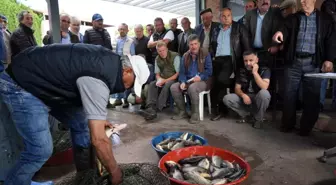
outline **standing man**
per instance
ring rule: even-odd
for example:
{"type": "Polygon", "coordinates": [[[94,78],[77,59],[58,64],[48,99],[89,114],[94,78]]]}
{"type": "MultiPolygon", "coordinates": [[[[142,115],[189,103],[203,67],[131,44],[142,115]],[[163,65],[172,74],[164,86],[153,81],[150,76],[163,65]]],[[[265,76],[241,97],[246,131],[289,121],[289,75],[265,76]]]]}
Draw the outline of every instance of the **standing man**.
{"type": "Polygon", "coordinates": [[[178,39],[178,53],[182,56],[189,50],[189,46],[187,40],[188,42],[188,38],[190,35],[195,33],[195,30],[190,27],[190,21],[187,17],[183,17],[185,18],[182,18],[181,23],[183,30],[183,32],[179,34],[178,39]]]}
{"type": "Polygon", "coordinates": [[[107,31],[103,26],[103,17],[99,14],[94,14],[92,17],[92,22],[93,28],[86,30],[84,35],[83,42],[84,43],[98,45],[100,45],[111,50],[113,50],[111,40],[110,34],[107,31]]]}
{"type": "MultiPolygon", "coordinates": [[[[119,25],[118,31],[120,35],[117,39],[117,43],[116,50],[117,54],[120,56],[122,61],[127,59],[127,56],[130,55],[135,55],[135,47],[132,39],[127,36],[129,30],[128,29],[128,25],[124,23],[123,23],[119,25]]],[[[115,106],[120,106],[121,104],[123,108],[125,108],[129,107],[129,103],[127,102],[127,98],[129,94],[126,94],[126,96],[124,92],[122,93],[115,94],[112,96],[116,99],[114,103],[108,105],[108,108],[115,108],[115,106]],[[121,100],[124,99],[124,102],[121,100]]]]}
{"type": "MultiPolygon", "coordinates": [[[[0,21],[1,22],[2,22],[2,27],[3,39],[5,46],[5,50],[6,58],[3,62],[4,66],[5,69],[10,64],[11,60],[11,53],[10,42],[11,32],[7,29],[8,21],[5,15],[0,15],[0,21]]],[[[1,30],[1,23],[0,22],[0,28],[1,30]]]]}
{"type": "Polygon", "coordinates": [[[173,52],[168,50],[167,44],[163,41],[158,41],[156,48],[159,54],[156,58],[155,63],[155,67],[156,81],[150,82],[148,89],[148,95],[146,101],[146,110],[140,110],[140,114],[147,120],[154,120],[157,116],[157,111],[161,111],[166,106],[167,100],[169,96],[170,90],[171,85],[176,82],[179,75],[180,61],[181,59],[178,53],[173,52]]]}
{"type": "MultiPolygon", "coordinates": [[[[245,14],[249,11],[255,9],[256,7],[256,5],[255,0],[249,0],[245,2],[245,14]]],[[[246,22],[245,15],[237,21],[239,22],[237,23],[246,24],[246,22]]]]}
{"type": "Polygon", "coordinates": [[[149,41],[149,38],[145,36],[144,35],[144,30],[142,25],[140,24],[139,24],[135,26],[134,31],[136,36],[135,37],[133,40],[134,40],[135,49],[135,53],[136,55],[140,55],[140,54],[144,55],[147,62],[147,63],[152,64],[153,64],[151,51],[150,50],[147,46],[149,41]]]}
{"type": "Polygon", "coordinates": [[[271,96],[268,90],[271,75],[271,71],[268,67],[263,67],[259,68],[257,55],[249,50],[244,53],[244,61],[245,67],[240,69],[238,76],[236,80],[235,93],[229,94],[224,97],[223,101],[225,105],[237,113],[242,118],[236,122],[238,123],[252,123],[253,128],[261,128],[265,114],[270,102],[271,96]]]}
{"type": "Polygon", "coordinates": [[[191,117],[188,121],[192,124],[199,123],[199,107],[205,105],[199,105],[199,93],[210,88],[208,82],[212,74],[212,63],[210,54],[205,50],[200,47],[200,42],[198,36],[195,34],[191,34],[188,39],[189,47],[190,49],[183,56],[182,61],[180,67],[179,77],[177,82],[172,85],[170,89],[173,97],[178,109],[178,114],[171,118],[174,120],[182,119],[187,117],[183,92],[186,91],[191,99],[192,110],[191,111],[191,117]]]}
{"type": "Polygon", "coordinates": [[[273,35],[273,40],[278,43],[283,43],[283,45],[285,56],[285,87],[284,105],[281,132],[289,132],[294,129],[296,120],[296,101],[298,96],[297,94],[301,83],[303,90],[303,113],[301,119],[299,135],[304,136],[309,135],[317,120],[319,115],[319,98],[320,94],[321,80],[313,78],[304,77],[304,75],[308,73],[329,72],[333,71],[333,64],[332,62],[335,58],[336,43],[335,35],[335,31],[333,26],[333,22],[330,16],[314,8],[316,0],[301,0],[302,10],[294,14],[287,18],[282,29],[273,35]]]}
{"type": "Polygon", "coordinates": [[[10,45],[12,54],[12,58],[13,57],[22,51],[29,47],[33,46],[37,46],[37,44],[36,40],[34,36],[34,30],[32,30],[33,22],[33,18],[31,13],[27,11],[21,11],[18,16],[19,26],[12,34],[10,40],[10,45]]]}
{"type": "Polygon", "coordinates": [[[246,21],[245,25],[251,37],[252,46],[257,53],[259,60],[259,66],[265,66],[272,67],[272,63],[273,57],[271,57],[270,53],[275,53],[278,51],[278,47],[275,47],[272,40],[272,37],[277,30],[279,23],[281,19],[281,14],[279,8],[274,8],[270,7],[271,3],[271,0],[257,0],[257,8],[250,11],[246,13],[245,17],[246,21]]]}
{"type": "Polygon", "coordinates": [[[149,47],[152,51],[152,57],[154,62],[155,60],[158,55],[158,53],[156,49],[156,46],[159,41],[161,41],[165,42],[169,50],[172,51],[173,49],[173,45],[172,41],[174,41],[174,34],[172,30],[166,30],[165,26],[164,28],[164,23],[162,19],[163,18],[156,18],[154,21],[155,31],[151,36],[149,41],[148,44],[148,49],[149,47]]]}
{"type": "Polygon", "coordinates": [[[174,35],[174,41],[172,42],[173,48],[172,46],[172,51],[177,52],[178,52],[178,37],[181,32],[182,34],[182,30],[177,28],[178,24],[178,22],[176,18],[172,18],[174,19],[171,19],[169,23],[170,23],[170,29],[173,31],[174,35]]]}
{"type": "Polygon", "coordinates": [[[149,72],[144,60],[138,56],[132,56],[129,61],[125,60],[121,62],[118,56],[110,50],[100,46],[80,44],[55,44],[42,47],[32,47],[22,52],[15,57],[5,72],[0,75],[0,95],[9,109],[18,133],[22,136],[25,146],[18,161],[5,180],[5,185],[30,185],[33,176],[49,158],[53,151],[53,143],[48,122],[49,109],[51,114],[59,120],[69,125],[71,133],[75,165],[78,173],[94,168],[91,143],[97,156],[109,174],[113,185],[119,185],[122,181],[122,173],[114,157],[111,141],[105,134],[106,127],[114,128],[107,120],[107,113],[106,106],[109,98],[109,94],[121,92],[134,86],[136,95],[141,96],[141,87],[147,80],[149,72]]]}
{"type": "Polygon", "coordinates": [[[154,26],[152,24],[148,24],[146,27],[146,31],[148,35],[147,36],[149,39],[151,37],[154,32],[154,26]]]}
{"type": "Polygon", "coordinates": [[[213,50],[212,52],[210,46],[212,41],[212,37],[214,29],[221,25],[220,24],[216,22],[213,22],[213,16],[212,11],[209,7],[208,9],[202,10],[200,13],[202,24],[199,25],[195,27],[195,32],[198,36],[200,38],[201,46],[204,49],[210,52],[212,57],[214,56],[213,50]]]}
{"type": "Polygon", "coordinates": [[[80,32],[81,22],[78,18],[73,16],[72,18],[71,16],[70,23],[70,33],[72,33],[72,34],[77,36],[79,40],[80,43],[83,43],[83,39],[84,35],[81,33],[80,32]]]}
{"type": "Polygon", "coordinates": [[[5,67],[4,68],[4,64],[6,60],[7,56],[6,51],[6,47],[4,37],[4,33],[2,32],[4,32],[2,28],[3,26],[3,22],[2,15],[0,15],[0,73],[2,73],[5,67]]]}
{"type": "Polygon", "coordinates": [[[214,110],[215,109],[213,117],[210,119],[213,121],[219,120],[223,115],[223,113],[229,112],[223,103],[223,98],[227,93],[228,88],[233,91],[234,88],[236,72],[238,72],[240,68],[244,68],[243,56],[243,52],[251,49],[249,35],[244,25],[234,22],[233,23],[232,12],[230,8],[224,8],[220,13],[220,17],[221,25],[214,29],[212,41],[211,46],[215,56],[213,62],[213,86],[211,92],[212,103],[214,110]]]}

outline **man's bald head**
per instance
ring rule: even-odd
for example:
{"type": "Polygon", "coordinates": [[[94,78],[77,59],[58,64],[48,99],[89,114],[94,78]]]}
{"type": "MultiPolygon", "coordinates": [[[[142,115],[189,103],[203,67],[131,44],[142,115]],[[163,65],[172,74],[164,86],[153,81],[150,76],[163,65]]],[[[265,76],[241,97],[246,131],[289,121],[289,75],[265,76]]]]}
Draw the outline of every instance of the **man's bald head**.
{"type": "Polygon", "coordinates": [[[223,8],[220,13],[220,19],[221,23],[225,26],[230,26],[232,23],[232,12],[230,8],[223,8]]]}

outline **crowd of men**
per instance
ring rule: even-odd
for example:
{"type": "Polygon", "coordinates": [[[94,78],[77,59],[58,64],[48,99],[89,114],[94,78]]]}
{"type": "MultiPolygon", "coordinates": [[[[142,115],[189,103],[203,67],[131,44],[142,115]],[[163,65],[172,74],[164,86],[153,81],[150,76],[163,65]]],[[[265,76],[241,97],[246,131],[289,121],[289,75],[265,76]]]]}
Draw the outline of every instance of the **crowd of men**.
{"type": "MultiPolygon", "coordinates": [[[[211,105],[214,113],[211,120],[215,121],[226,115],[229,107],[242,117],[238,122],[247,122],[258,123],[263,122],[265,113],[271,98],[268,89],[270,81],[274,54],[285,59],[285,77],[286,85],[283,116],[283,131],[293,130],[298,88],[301,83],[304,93],[303,100],[305,105],[303,119],[307,126],[305,133],[309,131],[317,118],[318,112],[317,89],[321,89],[321,102],[324,102],[325,85],[320,88],[320,83],[316,80],[302,78],[302,74],[312,72],[318,72],[321,67],[330,69],[333,59],[332,52],[333,46],[332,20],[325,14],[314,8],[315,0],[306,0],[302,2],[302,10],[297,12],[296,2],[292,0],[284,0],[280,6],[271,6],[270,0],[261,0],[255,1],[246,1],[246,14],[238,22],[233,21],[232,12],[229,8],[224,8],[220,13],[219,22],[214,22],[211,9],[204,9],[200,14],[202,22],[193,29],[190,25],[190,20],[186,17],[181,20],[182,30],[177,28],[178,24],[177,18],[169,21],[170,29],[165,28],[162,18],[155,18],[154,25],[148,24],[145,29],[148,35],[144,36],[144,29],[142,25],[136,25],[134,29],[136,35],[133,39],[127,35],[129,30],[127,24],[123,23],[118,26],[119,35],[116,48],[112,47],[111,38],[108,32],[103,26],[103,17],[99,14],[93,14],[92,19],[92,28],[85,31],[84,36],[79,32],[81,23],[79,19],[66,14],[60,14],[61,41],[54,41],[49,31],[43,39],[44,45],[55,43],[67,44],[72,43],[82,43],[100,45],[116,52],[122,59],[129,55],[140,55],[145,58],[151,73],[141,97],[136,97],[132,90],[112,95],[115,100],[113,104],[109,103],[107,107],[112,109],[119,105],[126,109],[130,104],[141,103],[141,113],[148,121],[157,117],[157,112],[162,111],[169,101],[171,95],[179,111],[172,119],[180,119],[188,117],[185,110],[184,93],[190,97],[191,107],[190,123],[199,123],[199,93],[211,89],[211,105]],[[258,68],[259,76],[254,76],[248,66],[251,55],[255,55],[252,66],[258,68]],[[246,107],[252,110],[258,110],[259,114],[251,113],[246,113],[246,107]],[[283,39],[280,44],[276,42],[277,37],[283,39]],[[266,84],[258,84],[260,77],[266,84]],[[239,96],[229,95],[224,98],[230,92],[239,96]],[[247,88],[241,83],[248,83],[247,88]]],[[[3,60],[6,67],[12,57],[29,47],[37,45],[32,29],[33,21],[32,15],[28,11],[24,11],[19,14],[19,28],[12,33],[7,30],[7,20],[5,16],[1,16],[1,22],[3,26],[3,39],[5,43],[5,56],[3,60]]]]}
{"type": "Polygon", "coordinates": [[[213,21],[212,9],[206,9],[200,12],[202,23],[191,29],[189,18],[182,18],[181,23],[183,30],[177,29],[178,23],[177,19],[170,19],[170,29],[165,28],[163,18],[155,18],[154,25],[148,24],[146,28],[148,35],[144,35],[143,25],[136,25],[134,29],[136,36],[132,38],[128,36],[128,26],[125,22],[118,26],[119,35],[116,48],[112,47],[111,37],[103,25],[103,18],[99,13],[92,16],[92,28],[85,31],[84,35],[80,34],[80,20],[67,14],[60,14],[61,40],[54,40],[50,32],[43,38],[44,47],[38,47],[33,34],[33,19],[30,12],[24,10],[18,15],[19,27],[12,33],[7,30],[7,20],[4,15],[0,15],[0,59],[2,63],[0,78],[0,95],[10,109],[16,127],[24,137],[26,146],[18,162],[4,184],[26,184],[52,154],[52,142],[47,122],[49,111],[61,121],[70,125],[71,129],[77,172],[90,167],[90,138],[98,157],[111,175],[113,184],[119,184],[122,180],[122,174],[113,156],[110,140],[104,134],[106,126],[113,127],[106,120],[107,113],[106,107],[112,109],[119,105],[126,109],[130,104],[141,104],[140,114],[147,120],[157,119],[157,112],[161,111],[169,104],[175,103],[178,111],[171,119],[177,120],[188,118],[191,124],[199,123],[199,92],[210,90],[211,100],[211,108],[215,111],[210,120],[215,121],[227,115],[229,108],[240,116],[238,123],[251,123],[254,128],[261,128],[271,99],[270,88],[274,88],[271,74],[275,65],[274,54],[284,60],[284,103],[281,132],[290,132],[294,130],[296,119],[296,105],[299,89],[303,90],[303,112],[299,132],[301,136],[308,136],[318,118],[320,108],[321,80],[304,77],[308,73],[331,72],[335,58],[336,40],[335,21],[330,4],[335,0],[326,0],[320,11],[315,8],[315,0],[301,0],[302,10],[296,11],[296,2],[285,0],[279,7],[271,7],[271,0],[260,0],[246,2],[247,13],[237,22],[233,21],[231,8],[225,8],[220,11],[219,22],[213,21]],[[185,96],[190,99],[191,115],[187,114],[185,96]],[[109,93],[117,100],[112,105],[109,101],[109,93]]]}

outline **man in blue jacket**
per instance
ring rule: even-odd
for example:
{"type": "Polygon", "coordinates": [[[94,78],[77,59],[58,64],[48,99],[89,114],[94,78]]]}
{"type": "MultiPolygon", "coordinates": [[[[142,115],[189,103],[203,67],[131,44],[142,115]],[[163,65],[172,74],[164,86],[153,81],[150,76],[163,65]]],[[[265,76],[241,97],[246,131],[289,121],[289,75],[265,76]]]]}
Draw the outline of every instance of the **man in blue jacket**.
{"type": "Polygon", "coordinates": [[[187,117],[183,95],[183,92],[186,91],[191,99],[192,111],[191,117],[189,121],[191,124],[195,124],[199,122],[199,93],[208,89],[209,89],[208,81],[212,74],[212,63],[210,54],[204,49],[200,49],[200,41],[198,35],[193,34],[188,37],[189,51],[184,54],[182,60],[180,64],[180,70],[178,82],[173,84],[170,89],[175,102],[179,111],[179,113],[171,119],[177,120],[182,119],[187,117]]]}
{"type": "Polygon", "coordinates": [[[91,142],[94,147],[98,157],[111,176],[112,184],[119,184],[122,180],[122,173],[113,155],[111,142],[105,133],[105,127],[114,127],[106,120],[107,114],[106,107],[110,94],[122,92],[134,86],[135,93],[140,97],[142,85],[146,82],[149,75],[149,71],[145,60],[139,56],[128,56],[129,60],[121,61],[119,56],[108,49],[101,46],[81,44],[55,44],[42,47],[31,47],[18,54],[13,60],[4,73],[0,74],[0,95],[9,109],[16,127],[24,141],[25,147],[17,164],[11,170],[5,181],[5,185],[30,185],[33,176],[51,156],[53,149],[53,145],[48,122],[48,112],[63,123],[67,123],[70,128],[76,168],[78,172],[90,169],[94,164],[91,154],[91,142]]]}

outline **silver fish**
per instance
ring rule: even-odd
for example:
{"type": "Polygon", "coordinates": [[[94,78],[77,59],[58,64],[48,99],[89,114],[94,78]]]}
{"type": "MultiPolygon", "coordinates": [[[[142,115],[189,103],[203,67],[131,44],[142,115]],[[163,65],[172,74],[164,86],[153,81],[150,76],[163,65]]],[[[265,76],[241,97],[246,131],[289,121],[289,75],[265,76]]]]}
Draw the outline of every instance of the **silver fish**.
{"type": "Polygon", "coordinates": [[[229,176],[228,178],[231,182],[239,179],[245,175],[246,174],[246,170],[244,169],[240,169],[240,170],[229,176]]]}
{"type": "Polygon", "coordinates": [[[183,142],[185,143],[184,144],[186,147],[191,146],[198,146],[202,145],[193,141],[189,141],[187,140],[183,142]]]}
{"type": "Polygon", "coordinates": [[[166,145],[173,140],[171,139],[173,138],[168,138],[164,140],[157,144],[160,145],[163,146],[161,145],[166,145]]]}
{"type": "Polygon", "coordinates": [[[185,164],[197,164],[202,160],[206,158],[205,156],[193,156],[188,158],[182,159],[179,161],[177,162],[182,165],[185,164]]]}
{"type": "Polygon", "coordinates": [[[191,171],[195,171],[199,173],[203,173],[206,172],[206,169],[196,166],[193,166],[189,167],[183,167],[182,170],[184,173],[191,172],[191,171]]]}
{"type": "Polygon", "coordinates": [[[189,137],[190,138],[186,140],[188,141],[194,141],[194,135],[192,135],[189,137]]]}
{"type": "Polygon", "coordinates": [[[161,145],[157,144],[156,147],[158,150],[164,151],[161,145]]]}
{"type": "Polygon", "coordinates": [[[225,179],[216,179],[212,181],[212,185],[221,185],[227,183],[227,179],[223,178],[225,179]]]}
{"type": "Polygon", "coordinates": [[[164,164],[168,171],[170,171],[170,169],[175,168],[181,169],[181,166],[177,163],[173,161],[166,161],[164,164]]]}
{"type": "Polygon", "coordinates": [[[169,142],[167,145],[167,147],[170,151],[171,149],[177,142],[175,141],[171,141],[173,142],[169,142]]]}
{"type": "Polygon", "coordinates": [[[204,159],[198,163],[198,166],[203,168],[207,170],[209,170],[210,166],[210,163],[208,159],[206,158],[204,159]]]}
{"type": "Polygon", "coordinates": [[[200,175],[200,173],[193,171],[187,173],[185,173],[184,176],[186,179],[191,180],[195,182],[197,183],[195,184],[210,185],[211,185],[211,181],[207,179],[206,179],[200,175]]]}
{"type": "Polygon", "coordinates": [[[221,167],[224,168],[234,168],[233,164],[231,162],[224,160],[223,161],[221,167]]]}
{"type": "Polygon", "coordinates": [[[173,167],[172,169],[171,167],[169,174],[172,178],[183,181],[184,180],[183,176],[181,172],[177,167],[173,167]]]}
{"type": "Polygon", "coordinates": [[[183,168],[189,167],[192,167],[192,165],[190,164],[185,164],[184,163],[183,168]]]}
{"type": "Polygon", "coordinates": [[[187,140],[188,136],[188,133],[186,132],[184,133],[179,137],[183,140],[187,140]]]}
{"type": "Polygon", "coordinates": [[[221,157],[217,156],[212,156],[211,160],[213,165],[218,168],[220,168],[223,161],[221,157]]]}
{"type": "Polygon", "coordinates": [[[176,150],[184,147],[184,144],[183,143],[185,142],[181,141],[183,142],[179,142],[174,145],[171,149],[172,150],[176,150]]]}
{"type": "Polygon", "coordinates": [[[216,179],[223,178],[233,173],[234,171],[234,169],[226,168],[222,168],[215,170],[212,174],[213,179],[216,179]]]}
{"type": "Polygon", "coordinates": [[[202,145],[202,142],[200,140],[196,139],[195,142],[201,145],[202,145]]]}

